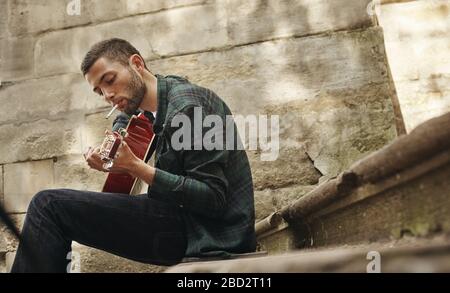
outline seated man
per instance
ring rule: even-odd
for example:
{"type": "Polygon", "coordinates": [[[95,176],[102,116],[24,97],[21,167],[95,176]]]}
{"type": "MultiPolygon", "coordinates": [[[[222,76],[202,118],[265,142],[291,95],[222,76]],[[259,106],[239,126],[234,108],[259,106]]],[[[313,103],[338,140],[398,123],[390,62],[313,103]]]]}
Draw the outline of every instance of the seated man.
{"type": "MultiPolygon", "coordinates": [[[[137,261],[159,265],[174,265],[184,257],[223,256],[230,253],[244,253],[254,251],[256,246],[254,226],[254,203],[251,171],[245,151],[238,148],[207,149],[200,142],[209,128],[203,127],[203,121],[194,119],[199,112],[204,119],[208,114],[222,119],[224,127],[214,134],[225,137],[226,117],[231,115],[229,108],[213,91],[193,84],[181,77],[153,75],[148,69],[140,53],[127,40],[111,39],[95,44],[86,55],[81,66],[82,73],[94,91],[129,116],[139,111],[154,120],[153,129],[158,140],[155,156],[155,168],[137,158],[125,143],[120,146],[118,156],[110,170],[105,170],[97,148],[90,148],[85,155],[87,163],[91,168],[104,172],[126,172],[145,181],[149,186],[147,194],[136,196],[121,194],[61,189],[41,191],[34,196],[29,206],[21,238],[32,247],[33,258],[26,251],[24,245],[20,244],[12,268],[12,272],[65,272],[68,263],[67,256],[73,241],[137,261]],[[181,142],[184,147],[175,146],[171,136],[180,129],[181,123],[173,122],[187,120],[198,133],[189,133],[186,141],[181,142]]],[[[231,120],[231,125],[234,131],[233,146],[240,143],[235,124],[231,120]]],[[[123,123],[122,119],[116,119],[116,123],[123,123]]]]}

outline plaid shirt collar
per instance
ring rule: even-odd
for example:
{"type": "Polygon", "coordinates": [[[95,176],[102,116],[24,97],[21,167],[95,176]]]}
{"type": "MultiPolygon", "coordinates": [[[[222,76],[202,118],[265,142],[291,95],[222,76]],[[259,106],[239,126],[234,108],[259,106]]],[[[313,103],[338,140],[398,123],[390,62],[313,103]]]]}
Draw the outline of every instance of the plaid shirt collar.
{"type": "Polygon", "coordinates": [[[166,80],[163,76],[156,74],[157,80],[157,111],[154,125],[153,126],[153,130],[156,135],[160,136],[164,128],[164,124],[167,112],[168,102],[167,96],[168,94],[168,84],[166,80]]]}

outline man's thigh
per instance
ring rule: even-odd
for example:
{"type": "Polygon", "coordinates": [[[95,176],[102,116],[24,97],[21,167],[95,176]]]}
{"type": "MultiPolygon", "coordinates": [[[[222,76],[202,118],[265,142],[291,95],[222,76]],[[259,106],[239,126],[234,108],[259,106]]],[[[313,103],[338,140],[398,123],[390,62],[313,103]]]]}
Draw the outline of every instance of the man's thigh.
{"type": "Polygon", "coordinates": [[[166,203],[148,198],[146,195],[134,196],[120,194],[102,193],[62,189],[42,191],[38,196],[42,197],[41,201],[53,214],[64,235],[70,239],[86,245],[110,252],[127,258],[143,262],[158,264],[173,264],[180,260],[184,255],[186,247],[186,240],[182,218],[179,209],[166,203]]]}

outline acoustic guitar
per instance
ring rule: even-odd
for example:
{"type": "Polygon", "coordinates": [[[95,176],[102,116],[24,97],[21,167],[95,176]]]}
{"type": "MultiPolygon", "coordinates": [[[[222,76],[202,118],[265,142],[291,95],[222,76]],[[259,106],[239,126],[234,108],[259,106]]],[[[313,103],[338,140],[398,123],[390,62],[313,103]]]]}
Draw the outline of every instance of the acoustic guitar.
{"type": "MultiPolygon", "coordinates": [[[[104,164],[104,169],[109,169],[112,165],[118,149],[123,140],[126,142],[132,151],[138,158],[147,162],[152,155],[156,147],[156,142],[151,121],[142,113],[131,117],[126,128],[122,128],[106,136],[100,148],[100,155],[105,163],[104,164]]],[[[128,194],[132,195],[140,192],[141,183],[139,179],[125,173],[109,173],[103,187],[102,192],[128,194]]]]}

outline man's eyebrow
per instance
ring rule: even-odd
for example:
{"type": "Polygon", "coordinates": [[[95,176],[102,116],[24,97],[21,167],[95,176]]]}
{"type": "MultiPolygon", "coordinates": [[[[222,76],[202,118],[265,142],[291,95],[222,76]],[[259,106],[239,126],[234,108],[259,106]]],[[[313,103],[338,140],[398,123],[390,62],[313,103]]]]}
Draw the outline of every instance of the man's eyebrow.
{"type": "Polygon", "coordinates": [[[97,93],[98,87],[98,85],[102,83],[103,81],[103,80],[108,73],[109,73],[111,72],[108,72],[104,73],[100,79],[100,80],[97,85],[97,86],[94,87],[93,90],[96,94],[97,93]]]}

